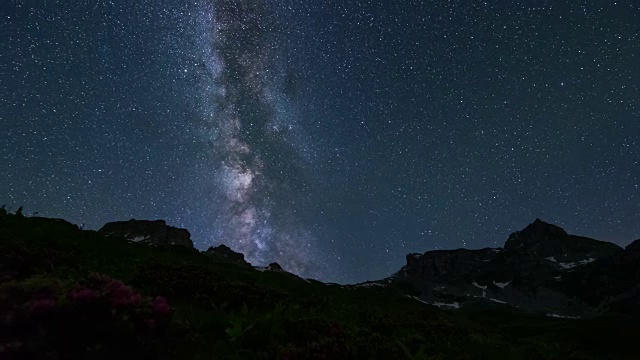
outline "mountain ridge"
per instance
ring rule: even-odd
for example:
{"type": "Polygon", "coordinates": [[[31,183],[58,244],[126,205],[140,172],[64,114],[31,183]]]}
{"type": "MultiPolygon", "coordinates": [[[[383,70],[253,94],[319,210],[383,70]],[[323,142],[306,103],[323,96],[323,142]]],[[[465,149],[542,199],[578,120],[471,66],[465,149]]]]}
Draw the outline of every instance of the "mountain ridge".
{"type": "Polygon", "coordinates": [[[420,300],[441,307],[453,307],[498,304],[518,308],[525,311],[546,313],[550,316],[577,317],[594,316],[604,311],[617,308],[626,301],[628,307],[639,302],[634,290],[640,280],[640,262],[635,260],[640,247],[638,240],[625,249],[613,243],[569,234],[560,227],[537,219],[523,229],[510,234],[503,248],[439,250],[407,254],[407,264],[392,276],[379,280],[381,284],[391,285],[401,283],[413,287],[420,300]],[[614,290],[601,292],[598,296],[592,296],[584,284],[606,288],[606,281],[612,281],[619,285],[614,290]]]}
{"type": "MultiPolygon", "coordinates": [[[[600,261],[607,264],[578,277],[594,288],[581,298],[591,296],[597,301],[606,294],[624,294],[629,296],[611,298],[610,303],[620,305],[589,319],[562,313],[535,314],[492,300],[493,292],[515,286],[503,278],[471,279],[476,303],[448,301],[426,302],[414,287],[399,281],[392,283],[369,282],[357,285],[341,285],[300,278],[284,271],[276,263],[260,269],[224,258],[227,247],[213,248],[214,257],[179,244],[136,241],[80,228],[64,220],[8,214],[0,209],[0,297],[8,309],[9,344],[0,343],[0,352],[12,358],[41,358],[46,352],[49,358],[131,358],[133,347],[138,358],[173,359],[197,358],[288,359],[414,359],[418,358],[465,359],[637,359],[635,340],[640,332],[640,314],[633,312],[639,292],[624,292],[628,284],[602,281],[614,267],[616,273],[631,274],[638,262],[637,251],[621,251],[600,261]]],[[[489,258],[502,256],[503,249],[486,249],[480,254],[472,250],[441,251],[453,260],[432,271],[438,276],[459,279],[489,258]],[[471,265],[459,260],[472,259],[471,265]]],[[[411,255],[416,267],[431,256],[411,255]]],[[[225,255],[237,261],[243,255],[233,252],[225,255]]],[[[590,267],[599,262],[595,261],[584,265],[590,267]]]]}
{"type": "MultiPolygon", "coordinates": [[[[520,231],[511,232],[502,248],[436,250],[406,254],[406,264],[392,275],[384,278],[345,286],[388,286],[400,288],[408,294],[423,302],[443,308],[509,306],[523,311],[570,318],[591,317],[611,310],[625,312],[640,304],[640,238],[624,248],[609,242],[570,234],[560,227],[537,218],[520,231]]],[[[217,261],[226,262],[259,270],[279,271],[298,277],[275,264],[263,268],[254,266],[244,259],[244,255],[221,244],[201,252],[194,247],[188,230],[167,225],[164,220],[131,220],[106,223],[98,232],[108,238],[122,240],[160,247],[183,248],[187,251],[200,253],[217,261]]],[[[62,219],[56,219],[61,223],[69,223],[62,219]]]]}

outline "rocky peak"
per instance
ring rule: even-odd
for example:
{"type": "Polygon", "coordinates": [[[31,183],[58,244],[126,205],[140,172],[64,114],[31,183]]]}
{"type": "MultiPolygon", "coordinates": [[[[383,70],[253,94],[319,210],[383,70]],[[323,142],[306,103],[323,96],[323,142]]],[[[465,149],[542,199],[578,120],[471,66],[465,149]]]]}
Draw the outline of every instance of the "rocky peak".
{"type": "Polygon", "coordinates": [[[223,244],[216,247],[209,247],[203,254],[225,261],[234,263],[245,266],[251,266],[245,259],[243,254],[234,251],[227,246],[223,244]]]}
{"type": "Polygon", "coordinates": [[[608,256],[623,249],[615,244],[580,236],[571,235],[561,228],[538,219],[521,231],[515,232],[510,235],[504,247],[508,252],[514,252],[526,254],[535,258],[545,258],[565,263],[571,263],[588,261],[589,262],[604,256],[608,256]]]}
{"type": "Polygon", "coordinates": [[[551,240],[558,239],[562,239],[568,237],[568,233],[563,229],[555,225],[543,221],[537,218],[533,223],[530,224],[522,230],[512,233],[505,244],[505,250],[516,250],[520,248],[528,248],[534,245],[551,240]]]}
{"type": "Polygon", "coordinates": [[[103,234],[108,237],[123,239],[133,242],[138,242],[160,246],[181,245],[191,249],[195,249],[188,230],[174,227],[168,226],[164,220],[155,220],[153,221],[132,219],[127,221],[110,222],[104,225],[98,232],[103,234]]]}
{"type": "Polygon", "coordinates": [[[628,251],[635,251],[640,252],[640,239],[634,241],[625,247],[625,250],[628,251]]]}
{"type": "Polygon", "coordinates": [[[284,271],[284,269],[276,262],[272,262],[274,263],[269,264],[267,268],[268,270],[275,271],[284,271]]]}

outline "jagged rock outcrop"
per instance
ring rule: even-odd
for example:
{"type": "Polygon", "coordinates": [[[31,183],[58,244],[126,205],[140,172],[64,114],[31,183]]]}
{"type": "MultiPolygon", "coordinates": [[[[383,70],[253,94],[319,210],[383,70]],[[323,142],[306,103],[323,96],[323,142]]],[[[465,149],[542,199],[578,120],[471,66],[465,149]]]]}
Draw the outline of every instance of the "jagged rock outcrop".
{"type": "Polygon", "coordinates": [[[274,263],[270,263],[267,267],[268,270],[275,271],[279,271],[284,272],[285,270],[276,262],[272,262],[274,263]]]}
{"type": "Polygon", "coordinates": [[[210,247],[203,253],[219,261],[234,263],[239,265],[248,266],[252,265],[246,261],[243,254],[234,251],[227,246],[223,244],[216,247],[210,247]]]}
{"type": "Polygon", "coordinates": [[[112,238],[124,239],[133,242],[137,242],[159,246],[166,247],[173,245],[180,245],[190,249],[195,249],[188,230],[174,227],[168,226],[164,220],[138,220],[132,219],[127,221],[110,222],[104,225],[98,232],[112,238]]]}
{"type": "Polygon", "coordinates": [[[637,303],[640,286],[640,251],[636,251],[635,243],[630,244],[626,251],[614,244],[569,234],[562,228],[537,219],[532,224],[510,235],[503,249],[497,249],[430,251],[423,254],[407,254],[407,263],[398,273],[380,282],[406,288],[418,289],[420,300],[446,307],[498,304],[517,307],[523,310],[576,317],[592,315],[622,306],[630,306],[637,303]]]}

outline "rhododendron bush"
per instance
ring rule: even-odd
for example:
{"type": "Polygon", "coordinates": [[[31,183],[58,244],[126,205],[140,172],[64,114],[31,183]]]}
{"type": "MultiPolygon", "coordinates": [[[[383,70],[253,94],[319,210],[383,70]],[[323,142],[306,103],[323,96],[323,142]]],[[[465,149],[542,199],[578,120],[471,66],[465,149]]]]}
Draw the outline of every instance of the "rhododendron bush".
{"type": "Polygon", "coordinates": [[[22,358],[37,354],[39,358],[53,358],[80,357],[92,358],[106,356],[149,356],[166,335],[173,311],[165,298],[158,296],[154,298],[145,297],[134,289],[120,281],[102,274],[92,274],[78,283],[64,283],[54,278],[40,277],[5,283],[0,287],[3,306],[7,309],[3,315],[3,323],[7,324],[10,336],[9,340],[1,351],[10,357],[22,358]]]}

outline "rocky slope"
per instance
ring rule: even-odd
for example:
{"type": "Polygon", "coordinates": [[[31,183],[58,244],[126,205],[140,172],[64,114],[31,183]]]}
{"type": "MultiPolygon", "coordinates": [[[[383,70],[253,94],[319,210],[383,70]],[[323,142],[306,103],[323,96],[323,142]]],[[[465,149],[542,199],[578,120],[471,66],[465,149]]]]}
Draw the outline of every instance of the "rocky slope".
{"type": "Polygon", "coordinates": [[[414,288],[418,299],[441,307],[456,308],[468,306],[511,306],[527,311],[542,313],[555,317],[583,317],[596,315],[608,311],[625,312],[640,308],[640,246],[635,242],[624,249],[614,244],[569,234],[561,228],[537,219],[524,229],[510,235],[503,248],[488,248],[477,250],[458,249],[407,255],[407,264],[395,274],[379,283],[414,288]]]}

